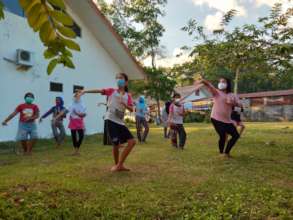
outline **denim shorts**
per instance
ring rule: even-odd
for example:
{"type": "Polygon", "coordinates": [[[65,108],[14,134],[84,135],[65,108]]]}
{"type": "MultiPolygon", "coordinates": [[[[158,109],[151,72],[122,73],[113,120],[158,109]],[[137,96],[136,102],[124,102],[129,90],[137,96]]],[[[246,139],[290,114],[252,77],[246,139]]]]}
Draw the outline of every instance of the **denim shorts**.
{"type": "Polygon", "coordinates": [[[36,123],[34,122],[25,123],[23,122],[19,122],[17,135],[16,140],[19,141],[23,141],[36,139],[38,138],[37,127],[36,123]]]}

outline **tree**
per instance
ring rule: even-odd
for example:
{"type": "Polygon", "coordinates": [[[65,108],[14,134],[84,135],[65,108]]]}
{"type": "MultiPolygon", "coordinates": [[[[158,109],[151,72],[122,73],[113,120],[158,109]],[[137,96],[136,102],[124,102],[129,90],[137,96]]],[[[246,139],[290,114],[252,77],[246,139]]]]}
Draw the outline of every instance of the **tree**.
{"type": "Polygon", "coordinates": [[[109,18],[113,25],[116,30],[122,37],[124,41],[131,51],[134,56],[141,60],[151,56],[152,63],[152,67],[155,68],[156,66],[156,59],[158,56],[162,56],[162,48],[160,44],[160,38],[162,37],[165,30],[158,20],[160,16],[164,16],[164,12],[162,8],[167,4],[167,0],[114,0],[111,5],[106,4],[104,0],[97,0],[102,12],[109,18]]]}
{"type": "MultiPolygon", "coordinates": [[[[80,46],[74,41],[72,39],[76,38],[76,33],[71,29],[74,23],[72,18],[66,13],[66,7],[63,0],[19,0],[19,2],[24,11],[27,18],[27,22],[34,32],[38,32],[41,41],[46,48],[44,52],[44,57],[50,60],[47,69],[47,73],[51,74],[55,67],[59,64],[63,64],[63,66],[68,67],[74,69],[75,67],[72,61],[72,50],[80,51],[80,46]]],[[[0,20],[4,18],[4,3],[0,0],[0,20]]]]}
{"type": "Polygon", "coordinates": [[[202,73],[205,77],[210,75],[216,75],[215,72],[221,70],[227,74],[233,75],[235,87],[235,94],[238,90],[239,80],[247,75],[256,74],[273,74],[277,75],[292,72],[292,54],[293,50],[292,39],[293,29],[288,24],[288,20],[293,14],[293,9],[289,8],[285,13],[281,13],[281,4],[275,4],[271,11],[271,14],[267,17],[259,19],[259,25],[245,25],[235,28],[231,31],[225,30],[226,26],[236,13],[234,9],[224,15],[222,23],[222,28],[213,31],[212,35],[205,33],[204,28],[198,24],[195,20],[190,20],[187,26],[182,29],[199,42],[192,50],[191,54],[197,62],[201,64],[202,68],[202,73]]]}

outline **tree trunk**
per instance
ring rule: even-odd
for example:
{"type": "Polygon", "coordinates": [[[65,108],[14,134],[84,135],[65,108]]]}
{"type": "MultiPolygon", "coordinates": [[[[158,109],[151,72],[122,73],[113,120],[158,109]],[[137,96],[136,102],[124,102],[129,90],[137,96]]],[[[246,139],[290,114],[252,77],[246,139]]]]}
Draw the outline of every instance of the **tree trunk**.
{"type": "Polygon", "coordinates": [[[156,100],[157,102],[157,107],[158,113],[157,111],[158,115],[158,116],[161,122],[161,117],[160,104],[160,100],[156,100]]]}
{"type": "Polygon", "coordinates": [[[238,66],[235,73],[234,88],[234,93],[237,94],[238,94],[238,87],[239,81],[240,67],[238,66]]]}
{"type": "Polygon", "coordinates": [[[152,61],[152,66],[155,70],[156,66],[155,55],[153,52],[151,57],[152,61]]]}

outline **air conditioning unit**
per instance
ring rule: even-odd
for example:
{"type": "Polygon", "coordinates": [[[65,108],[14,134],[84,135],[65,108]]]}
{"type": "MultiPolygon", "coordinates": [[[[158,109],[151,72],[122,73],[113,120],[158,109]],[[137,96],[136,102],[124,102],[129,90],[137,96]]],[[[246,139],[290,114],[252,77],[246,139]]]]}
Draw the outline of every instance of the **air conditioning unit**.
{"type": "Polygon", "coordinates": [[[18,49],[17,51],[16,64],[19,65],[23,66],[32,67],[34,64],[34,56],[33,52],[27,51],[28,50],[18,49]]]}

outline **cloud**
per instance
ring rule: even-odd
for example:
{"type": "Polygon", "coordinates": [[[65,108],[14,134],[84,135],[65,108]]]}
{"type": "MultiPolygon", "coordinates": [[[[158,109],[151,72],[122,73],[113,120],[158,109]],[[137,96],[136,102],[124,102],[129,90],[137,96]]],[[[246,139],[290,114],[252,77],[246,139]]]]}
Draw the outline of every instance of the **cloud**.
{"type": "MultiPolygon", "coordinates": [[[[175,48],[173,51],[172,55],[168,57],[160,59],[157,59],[156,62],[157,66],[164,67],[171,67],[177,64],[182,64],[186,62],[191,60],[191,58],[189,56],[189,52],[187,51],[185,51],[180,48],[175,48]],[[181,56],[178,56],[179,55],[181,56]]],[[[143,61],[144,65],[147,66],[151,66],[151,58],[149,57],[143,61]]]]}
{"type": "MultiPolygon", "coordinates": [[[[247,16],[247,13],[244,4],[250,3],[256,7],[260,7],[264,5],[271,7],[276,3],[279,2],[283,4],[283,12],[285,12],[289,7],[293,7],[293,1],[285,0],[191,0],[195,6],[207,6],[212,9],[214,9],[217,11],[213,14],[210,14],[206,16],[204,23],[205,27],[210,31],[221,28],[220,24],[222,20],[223,15],[228,11],[232,9],[234,9],[238,11],[239,12],[235,15],[238,16],[247,16]]],[[[293,25],[293,18],[289,20],[290,27],[291,26],[293,25]]]]}
{"type": "Polygon", "coordinates": [[[223,13],[218,11],[217,13],[216,11],[216,13],[212,15],[208,15],[205,19],[204,24],[207,29],[211,31],[216,30],[221,28],[221,23],[223,15],[223,13]]]}
{"type": "Polygon", "coordinates": [[[218,11],[225,13],[232,9],[234,9],[238,11],[238,16],[245,16],[246,14],[246,10],[244,6],[240,4],[241,3],[237,0],[192,0],[193,4],[201,6],[206,5],[210,8],[215,9],[218,11]]]}
{"type": "Polygon", "coordinates": [[[288,0],[254,0],[256,4],[257,7],[259,7],[263,5],[272,6],[276,3],[280,2],[281,3],[288,3],[288,0]]]}
{"type": "Polygon", "coordinates": [[[220,23],[221,23],[224,14],[230,10],[233,9],[237,10],[237,12],[236,16],[245,16],[247,15],[245,7],[242,5],[243,1],[237,0],[192,0],[192,1],[195,5],[200,6],[207,5],[209,8],[217,10],[214,14],[207,15],[205,19],[204,24],[207,29],[211,31],[216,29],[220,29],[221,27],[220,23]]]}

